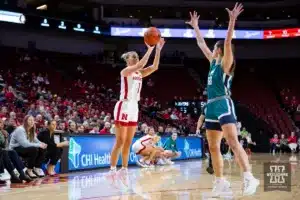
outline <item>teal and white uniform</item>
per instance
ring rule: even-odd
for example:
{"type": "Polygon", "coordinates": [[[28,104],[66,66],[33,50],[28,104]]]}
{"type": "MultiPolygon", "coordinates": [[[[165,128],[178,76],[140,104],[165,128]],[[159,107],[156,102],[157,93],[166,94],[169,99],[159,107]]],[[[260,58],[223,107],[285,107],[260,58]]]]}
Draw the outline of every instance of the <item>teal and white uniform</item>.
{"type": "Polygon", "coordinates": [[[221,63],[219,63],[214,59],[211,63],[209,73],[208,75],[207,92],[208,99],[207,104],[206,118],[205,119],[206,129],[211,130],[221,130],[221,126],[225,124],[232,123],[236,124],[236,117],[234,105],[232,100],[230,97],[231,93],[230,90],[233,76],[227,75],[223,70],[221,63]]]}

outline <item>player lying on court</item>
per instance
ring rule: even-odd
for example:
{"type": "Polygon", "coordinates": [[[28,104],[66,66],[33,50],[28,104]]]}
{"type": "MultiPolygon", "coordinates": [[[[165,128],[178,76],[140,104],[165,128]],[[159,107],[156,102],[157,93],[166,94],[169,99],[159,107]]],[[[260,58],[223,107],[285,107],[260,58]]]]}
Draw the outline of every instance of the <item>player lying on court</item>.
{"type": "Polygon", "coordinates": [[[142,158],[137,159],[137,164],[141,167],[153,167],[155,163],[157,163],[161,165],[167,164],[171,164],[173,163],[169,160],[168,160],[166,155],[169,153],[165,153],[164,149],[160,147],[156,146],[156,144],[160,141],[160,137],[155,134],[155,131],[153,127],[148,127],[148,134],[140,138],[132,145],[132,149],[137,155],[141,157],[142,158]]]}
{"type": "Polygon", "coordinates": [[[116,103],[114,111],[115,126],[116,138],[114,146],[111,153],[111,166],[110,171],[112,175],[116,172],[116,168],[120,152],[121,152],[122,161],[122,165],[121,174],[127,174],[127,171],[129,156],[130,149],[133,137],[135,133],[138,120],[138,102],[140,99],[140,94],[142,86],[142,82],[143,78],[148,76],[157,70],[159,65],[160,59],[160,54],[165,42],[163,38],[161,38],[156,46],[155,58],[152,65],[148,67],[144,68],[147,63],[150,56],[155,46],[150,46],[146,44],[148,49],[143,58],[140,61],[137,53],[133,51],[123,54],[122,57],[126,62],[126,67],[120,72],[121,78],[121,85],[120,100],[116,103]]]}
{"type": "Polygon", "coordinates": [[[232,102],[230,89],[232,80],[234,75],[235,65],[232,43],[233,35],[236,19],[243,11],[243,5],[237,3],[232,11],[226,8],[229,16],[229,22],[228,29],[225,41],[219,41],[215,44],[213,52],[208,48],[198,26],[199,17],[197,13],[198,12],[190,13],[190,20],[186,23],[192,26],[195,32],[198,45],[210,63],[210,68],[208,76],[207,89],[207,98],[208,96],[206,115],[205,121],[207,138],[209,145],[209,149],[211,154],[214,171],[216,178],[213,188],[213,192],[215,196],[220,196],[225,193],[231,192],[230,183],[225,179],[223,174],[224,162],[220,150],[220,146],[223,135],[223,133],[229,146],[233,152],[237,161],[243,172],[243,195],[251,195],[255,193],[260,181],[252,175],[248,157],[238,140],[236,123],[237,123],[233,101],[232,102]]]}

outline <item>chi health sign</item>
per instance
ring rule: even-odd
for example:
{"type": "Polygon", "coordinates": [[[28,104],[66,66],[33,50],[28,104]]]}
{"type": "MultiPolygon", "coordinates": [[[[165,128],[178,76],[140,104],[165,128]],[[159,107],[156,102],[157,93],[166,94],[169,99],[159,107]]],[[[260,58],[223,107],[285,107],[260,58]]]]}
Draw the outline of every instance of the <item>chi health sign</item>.
{"type": "MultiPolygon", "coordinates": [[[[110,165],[110,153],[114,144],[115,138],[114,136],[70,136],[69,147],[68,160],[69,170],[73,170],[90,169],[96,168],[107,167],[110,165]]],[[[192,158],[202,158],[202,139],[197,137],[178,137],[177,142],[177,147],[180,152],[181,150],[181,156],[176,160],[180,160],[192,158]]],[[[129,164],[135,164],[137,155],[131,150],[130,153],[129,164]]],[[[157,145],[162,146],[169,137],[162,137],[160,143],[157,145]]],[[[138,139],[139,138],[134,138],[133,143],[138,139]]],[[[120,158],[118,164],[121,164],[121,160],[120,158]]]]}

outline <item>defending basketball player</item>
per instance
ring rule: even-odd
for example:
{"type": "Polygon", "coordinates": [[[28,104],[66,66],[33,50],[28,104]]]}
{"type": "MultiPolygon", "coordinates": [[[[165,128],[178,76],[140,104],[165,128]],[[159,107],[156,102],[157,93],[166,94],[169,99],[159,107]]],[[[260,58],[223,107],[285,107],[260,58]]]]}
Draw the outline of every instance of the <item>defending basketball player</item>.
{"type": "MultiPolygon", "coordinates": [[[[205,124],[206,108],[206,104],[202,107],[201,114],[197,122],[196,131],[196,132],[199,136],[200,133],[200,129],[202,128],[205,128],[205,124]]],[[[208,151],[209,155],[209,163],[207,169],[206,167],[206,171],[210,174],[213,174],[214,172],[212,162],[210,151],[208,151]]],[[[208,148],[209,150],[209,145],[208,148]]]]}
{"type": "Polygon", "coordinates": [[[214,183],[213,192],[216,196],[222,195],[222,193],[230,191],[230,183],[223,177],[223,159],[220,150],[220,145],[223,134],[236,157],[239,165],[243,171],[243,195],[251,195],[255,193],[260,181],[255,179],[251,172],[248,157],[246,153],[239,143],[237,136],[236,117],[234,107],[230,95],[231,82],[234,74],[235,66],[233,51],[231,42],[237,17],[243,12],[243,5],[237,3],[232,11],[226,8],[230,18],[226,37],[224,41],[219,41],[215,44],[213,52],[211,52],[200,32],[198,24],[199,17],[196,12],[190,14],[191,20],[185,23],[190,25],[194,28],[198,45],[206,57],[210,62],[210,68],[208,77],[207,90],[208,99],[207,106],[206,118],[205,120],[207,132],[207,137],[210,149],[216,180],[214,183]]]}
{"type": "Polygon", "coordinates": [[[154,48],[146,44],[148,48],[147,52],[140,61],[136,52],[128,52],[122,55],[122,57],[126,62],[127,67],[121,71],[121,89],[120,100],[116,103],[115,107],[114,112],[116,139],[115,144],[112,150],[111,155],[111,172],[115,172],[120,152],[121,152],[122,162],[122,171],[127,173],[128,162],[131,143],[136,130],[137,123],[138,119],[138,102],[140,99],[140,94],[142,86],[142,81],[144,77],[148,76],[158,69],[160,58],[160,54],[165,42],[162,37],[159,42],[156,46],[156,51],[154,61],[152,65],[144,69],[144,67],[147,63],[150,56],[154,48]]]}

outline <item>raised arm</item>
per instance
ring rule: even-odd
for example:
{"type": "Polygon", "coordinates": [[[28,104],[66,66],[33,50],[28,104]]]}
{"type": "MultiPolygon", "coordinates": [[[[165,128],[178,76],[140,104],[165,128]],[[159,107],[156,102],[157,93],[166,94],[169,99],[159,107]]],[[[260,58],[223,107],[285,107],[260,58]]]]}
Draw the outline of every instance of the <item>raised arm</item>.
{"type": "Polygon", "coordinates": [[[132,66],[127,66],[126,68],[121,71],[121,75],[126,77],[127,76],[143,68],[147,63],[152,52],[154,48],[154,46],[150,46],[146,44],[148,48],[147,52],[145,54],[141,60],[136,64],[132,66]]]}
{"type": "Polygon", "coordinates": [[[232,9],[234,10],[229,10],[227,7],[226,9],[229,15],[230,20],[229,21],[228,29],[224,44],[224,53],[222,63],[223,69],[226,74],[230,74],[231,72],[231,68],[233,64],[234,60],[233,52],[232,47],[232,43],[231,45],[234,30],[235,24],[237,18],[243,11],[243,5],[238,3],[236,3],[234,8],[232,9]]]}
{"type": "Polygon", "coordinates": [[[210,49],[208,47],[200,31],[198,23],[200,15],[198,15],[196,11],[192,12],[194,13],[190,12],[190,21],[186,22],[186,24],[188,24],[194,29],[196,37],[197,43],[199,47],[202,51],[207,59],[211,62],[212,60],[212,53],[210,49]]]}
{"type": "Polygon", "coordinates": [[[161,38],[159,42],[156,46],[156,51],[154,61],[152,65],[146,68],[140,70],[141,73],[143,78],[148,76],[157,70],[159,65],[160,59],[160,54],[163,47],[165,43],[165,42],[164,38],[161,38]]]}

